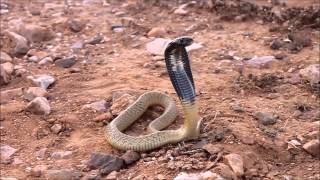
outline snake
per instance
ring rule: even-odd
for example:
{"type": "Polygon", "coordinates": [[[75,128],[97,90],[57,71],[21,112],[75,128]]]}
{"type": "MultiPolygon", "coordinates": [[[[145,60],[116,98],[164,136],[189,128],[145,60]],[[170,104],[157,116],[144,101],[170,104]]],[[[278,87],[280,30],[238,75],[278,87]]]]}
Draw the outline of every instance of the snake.
{"type": "Polygon", "coordinates": [[[115,148],[121,150],[131,150],[139,152],[152,150],[168,144],[174,144],[182,141],[193,140],[198,138],[200,134],[200,120],[198,104],[196,99],[196,95],[194,82],[189,59],[186,47],[193,43],[193,39],[188,36],[183,36],[170,41],[166,47],[164,53],[166,68],[172,84],[179,98],[181,104],[184,117],[183,125],[180,128],[172,130],[163,130],[173,123],[177,116],[178,112],[175,102],[171,97],[161,92],[155,91],[150,91],[146,92],[124,110],[106,126],[105,136],[108,143],[115,148]],[[158,105],[164,108],[163,112],[160,116],[148,124],[148,134],[139,136],[133,136],[126,134],[123,132],[139,118],[149,107],[154,105],[158,105]]]}

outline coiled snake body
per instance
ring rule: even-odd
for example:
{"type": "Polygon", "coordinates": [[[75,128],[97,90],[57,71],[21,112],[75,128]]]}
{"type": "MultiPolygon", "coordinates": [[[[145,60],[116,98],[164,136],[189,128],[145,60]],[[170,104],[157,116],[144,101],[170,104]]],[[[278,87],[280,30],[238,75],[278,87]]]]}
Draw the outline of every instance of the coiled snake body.
{"type": "Polygon", "coordinates": [[[199,136],[200,128],[200,118],[198,114],[198,109],[197,105],[193,78],[190,66],[188,55],[185,47],[192,44],[193,40],[188,37],[180,37],[170,42],[165,51],[165,60],[168,73],[174,88],[178,95],[182,105],[184,113],[184,123],[182,127],[176,130],[162,130],[171,124],[175,119],[177,115],[177,110],[174,101],[168,96],[162,93],[153,91],[145,93],[139,97],[136,101],[125,110],[120,113],[114,120],[107,125],[106,130],[106,139],[111,145],[118,149],[124,150],[145,151],[157,148],[166,144],[175,143],[185,140],[195,139],[199,136]],[[122,133],[122,132],[141,116],[150,105],[159,105],[164,107],[165,109],[162,115],[149,124],[148,129],[152,133],[142,136],[132,136],[122,133]]]}

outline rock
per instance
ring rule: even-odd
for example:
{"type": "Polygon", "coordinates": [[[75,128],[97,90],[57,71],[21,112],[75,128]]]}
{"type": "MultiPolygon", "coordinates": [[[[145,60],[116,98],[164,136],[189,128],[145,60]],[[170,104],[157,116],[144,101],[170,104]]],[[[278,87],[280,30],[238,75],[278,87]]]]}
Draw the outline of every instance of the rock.
{"type": "Polygon", "coordinates": [[[47,97],[45,98],[49,97],[49,93],[44,89],[39,87],[30,87],[26,89],[24,87],[22,90],[23,96],[25,100],[31,101],[37,97],[47,97]]]}
{"type": "Polygon", "coordinates": [[[76,62],[76,58],[73,56],[69,57],[63,59],[59,59],[55,61],[55,65],[59,67],[65,68],[69,68],[73,66],[76,62]]]}
{"type": "Polygon", "coordinates": [[[98,153],[93,153],[91,156],[90,160],[87,163],[88,168],[91,169],[98,169],[99,167],[101,175],[106,175],[113,171],[117,171],[121,169],[122,168],[124,164],[124,160],[118,157],[106,154],[98,153]]]}
{"type": "Polygon", "coordinates": [[[6,53],[2,51],[0,53],[0,64],[8,62],[12,62],[12,58],[6,53]]]}
{"type": "Polygon", "coordinates": [[[124,160],[124,161],[126,165],[129,165],[133,163],[141,158],[140,154],[134,151],[130,150],[127,150],[129,151],[125,151],[127,152],[120,157],[124,160]]]}
{"type": "Polygon", "coordinates": [[[15,56],[18,56],[23,55],[27,53],[29,49],[29,45],[27,39],[24,37],[14,32],[6,31],[7,34],[13,43],[13,45],[12,49],[10,53],[15,56]]]}
{"type": "Polygon", "coordinates": [[[45,177],[49,180],[66,180],[81,179],[79,178],[83,175],[79,172],[78,172],[71,170],[67,169],[64,169],[60,170],[47,170],[45,174],[46,174],[45,177]]]}
{"type": "Polygon", "coordinates": [[[107,113],[104,113],[100,115],[93,119],[95,122],[100,122],[105,121],[110,122],[113,118],[112,114],[109,112],[105,112],[107,113]]]}
{"type": "Polygon", "coordinates": [[[113,171],[104,179],[109,180],[116,180],[119,175],[117,171],[113,171]]]}
{"type": "Polygon", "coordinates": [[[110,109],[112,114],[114,115],[118,115],[121,111],[125,110],[130,104],[134,102],[134,97],[128,94],[123,94],[123,95],[115,100],[114,99],[112,105],[110,109]]]}
{"type": "Polygon", "coordinates": [[[163,27],[156,27],[152,28],[148,33],[147,36],[150,37],[161,37],[165,36],[167,32],[165,28],[163,27]]]}
{"type": "Polygon", "coordinates": [[[99,100],[101,101],[92,102],[94,103],[87,104],[83,106],[83,109],[92,109],[96,111],[106,112],[105,111],[107,110],[106,105],[107,104],[106,100],[99,100]]]}
{"type": "Polygon", "coordinates": [[[275,58],[278,60],[282,60],[288,57],[287,56],[287,55],[283,53],[279,53],[275,55],[275,58]]]}
{"type": "Polygon", "coordinates": [[[237,104],[232,104],[231,107],[232,110],[239,113],[244,112],[245,112],[244,108],[239,104],[235,103],[237,104]]]}
{"type": "Polygon", "coordinates": [[[216,167],[212,170],[217,173],[221,176],[227,180],[230,180],[237,179],[237,178],[235,174],[230,168],[230,167],[222,163],[218,163],[216,167]]]}
{"type": "Polygon", "coordinates": [[[40,60],[38,64],[41,65],[48,65],[53,63],[53,59],[50,57],[46,57],[44,58],[41,60],[40,60]]]}
{"type": "Polygon", "coordinates": [[[27,76],[27,79],[31,80],[33,84],[40,87],[44,89],[46,89],[52,84],[55,82],[55,78],[49,75],[42,74],[44,75],[27,76]]]}
{"type": "Polygon", "coordinates": [[[278,39],[276,39],[272,41],[270,45],[270,48],[274,50],[277,50],[281,48],[282,46],[282,41],[278,39]]]}
{"type": "Polygon", "coordinates": [[[192,43],[191,45],[186,47],[186,49],[188,52],[193,51],[199,49],[200,49],[204,46],[200,43],[192,43]]]}
{"type": "Polygon", "coordinates": [[[79,68],[74,67],[76,68],[72,68],[68,71],[71,73],[77,73],[81,72],[81,69],[79,68]]]}
{"type": "Polygon", "coordinates": [[[295,44],[302,47],[306,47],[311,46],[312,42],[310,35],[310,33],[301,31],[302,32],[293,32],[288,34],[288,36],[289,40],[290,40],[295,44]]]}
{"type": "Polygon", "coordinates": [[[264,125],[271,125],[276,123],[277,121],[277,117],[276,117],[272,114],[265,112],[256,112],[254,115],[255,118],[259,120],[259,122],[263,124],[264,125]]]}
{"type": "Polygon", "coordinates": [[[0,92],[0,104],[4,104],[9,102],[10,101],[20,97],[22,94],[22,88],[14,88],[16,89],[11,89],[5,90],[0,92]]]}
{"type": "Polygon", "coordinates": [[[252,128],[247,127],[246,124],[240,123],[235,123],[231,126],[232,132],[232,134],[243,143],[246,144],[251,145],[255,144],[255,138],[253,133],[250,129],[252,128]]]}
{"type": "Polygon", "coordinates": [[[26,110],[32,112],[32,113],[42,115],[46,115],[50,114],[51,109],[49,103],[45,97],[37,97],[34,99],[27,105],[26,110]]]}
{"type": "Polygon", "coordinates": [[[24,37],[30,42],[33,43],[37,43],[50,40],[54,38],[54,32],[50,29],[47,27],[43,27],[38,25],[28,24],[23,24],[22,26],[21,24],[18,30],[18,33],[24,37]]]}
{"type": "Polygon", "coordinates": [[[97,35],[87,41],[86,44],[90,44],[93,45],[102,43],[104,41],[104,37],[101,35],[97,35]]]}
{"type": "Polygon", "coordinates": [[[38,63],[39,59],[37,56],[32,56],[28,58],[28,62],[31,62],[38,63]]]}
{"type": "Polygon", "coordinates": [[[53,133],[57,134],[62,131],[63,128],[61,124],[55,124],[50,128],[53,133]]]}
{"type": "Polygon", "coordinates": [[[214,145],[215,144],[207,144],[202,147],[204,149],[212,155],[216,154],[222,151],[223,151],[223,146],[222,146],[218,144],[214,145]]]}
{"type": "Polygon", "coordinates": [[[59,152],[54,152],[51,154],[51,158],[56,159],[67,159],[71,157],[73,153],[72,151],[57,151],[59,152]]]}
{"type": "Polygon", "coordinates": [[[41,14],[41,9],[33,6],[34,7],[30,7],[29,11],[31,15],[36,16],[40,16],[41,14]]]}
{"type": "Polygon", "coordinates": [[[30,49],[27,54],[27,55],[31,57],[31,56],[35,56],[39,58],[37,59],[42,59],[49,56],[47,52],[35,49],[30,49]]]}
{"type": "Polygon", "coordinates": [[[182,8],[177,8],[174,12],[174,14],[183,15],[187,15],[189,12],[186,10],[182,8]]]}
{"type": "Polygon", "coordinates": [[[83,49],[85,44],[81,41],[79,41],[75,43],[71,46],[71,49],[76,50],[83,49]]]}
{"type": "Polygon", "coordinates": [[[23,161],[19,158],[15,157],[13,160],[12,164],[14,165],[18,165],[23,164],[23,161]]]}
{"type": "Polygon", "coordinates": [[[7,73],[2,65],[0,65],[0,84],[1,86],[4,85],[8,84],[10,81],[10,75],[7,73]]]}
{"type": "MultiPolygon", "coordinates": [[[[0,180],[19,180],[17,178],[11,177],[0,177],[0,180]]],[[[2,14],[1,11],[0,9],[0,14],[2,14]]]]}
{"type": "Polygon", "coordinates": [[[31,171],[31,176],[37,177],[41,177],[48,168],[46,165],[36,165],[31,171]]]}
{"type": "Polygon", "coordinates": [[[246,61],[249,66],[257,68],[261,68],[268,67],[270,63],[274,61],[275,57],[273,56],[262,56],[260,57],[254,57],[251,59],[247,61],[246,61]]]}
{"type": "Polygon", "coordinates": [[[84,177],[82,178],[85,180],[98,180],[102,178],[99,176],[99,171],[97,170],[93,170],[91,171],[84,177]]]}
{"type": "Polygon", "coordinates": [[[85,24],[79,20],[71,20],[68,22],[69,28],[71,31],[76,33],[81,31],[85,26],[85,24]]]}
{"type": "Polygon", "coordinates": [[[15,154],[18,150],[8,145],[2,144],[1,143],[0,148],[1,162],[6,161],[7,161],[11,158],[13,154],[15,154]]]}
{"type": "Polygon", "coordinates": [[[210,171],[205,171],[207,172],[197,173],[198,174],[194,173],[188,174],[184,172],[178,174],[174,179],[175,180],[212,180],[210,179],[215,180],[224,180],[224,178],[223,178],[219,175],[215,173],[213,173],[210,171]]]}
{"type": "Polygon", "coordinates": [[[307,80],[311,83],[314,84],[318,84],[320,81],[320,64],[313,64],[303,69],[301,69],[299,73],[301,77],[307,80]]]}
{"type": "Polygon", "coordinates": [[[3,62],[0,66],[2,66],[4,71],[9,75],[9,76],[13,74],[14,70],[14,65],[12,63],[8,62],[4,63],[3,62]]]}
{"type": "Polygon", "coordinates": [[[240,177],[244,175],[244,169],[243,160],[241,156],[237,154],[231,153],[232,154],[225,155],[224,158],[226,162],[231,168],[238,178],[239,177],[240,177]]]}
{"type": "Polygon", "coordinates": [[[313,140],[312,140],[308,142],[303,145],[303,149],[309,153],[310,154],[316,157],[320,158],[320,143],[319,139],[315,139],[313,140]]]}
{"type": "Polygon", "coordinates": [[[47,150],[47,148],[44,148],[40,149],[41,150],[35,152],[36,158],[38,160],[43,160],[45,157],[47,150]]]}
{"type": "Polygon", "coordinates": [[[152,41],[146,44],[146,48],[149,53],[155,55],[159,55],[163,56],[164,54],[165,49],[167,46],[171,41],[170,39],[158,38],[157,38],[152,41]]]}

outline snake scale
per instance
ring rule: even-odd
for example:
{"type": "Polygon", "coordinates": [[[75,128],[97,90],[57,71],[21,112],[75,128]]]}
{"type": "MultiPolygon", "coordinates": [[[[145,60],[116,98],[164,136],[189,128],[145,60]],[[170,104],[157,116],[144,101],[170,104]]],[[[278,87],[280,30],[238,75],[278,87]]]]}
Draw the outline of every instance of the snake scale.
{"type": "Polygon", "coordinates": [[[189,37],[180,37],[170,42],[167,46],[164,53],[166,66],[172,84],[180,100],[184,114],[184,123],[179,129],[173,130],[161,130],[169,126],[175,119],[177,115],[177,109],[175,103],[168,95],[155,91],[147,92],[142,95],[132,104],[125,110],[120,113],[114,120],[107,125],[105,135],[108,142],[114,147],[121,150],[148,151],[167,144],[177,143],[181,141],[194,139],[198,137],[200,132],[200,120],[196,98],[195,89],[193,78],[187,51],[185,47],[191,45],[193,41],[193,39],[189,37]],[[123,131],[133,123],[146,111],[148,107],[154,105],[159,105],[165,108],[162,115],[151,122],[148,127],[150,134],[139,136],[131,136],[123,133],[123,131]]]}

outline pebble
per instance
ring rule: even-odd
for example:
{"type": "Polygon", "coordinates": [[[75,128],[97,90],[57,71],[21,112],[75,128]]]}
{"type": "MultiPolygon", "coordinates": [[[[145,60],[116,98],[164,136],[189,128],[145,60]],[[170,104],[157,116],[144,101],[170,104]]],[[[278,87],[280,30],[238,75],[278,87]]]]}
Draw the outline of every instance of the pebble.
{"type": "Polygon", "coordinates": [[[254,112],[254,117],[259,120],[259,122],[263,124],[264,125],[272,125],[276,123],[277,122],[277,118],[272,114],[267,112],[256,112],[255,114],[254,112]]]}
{"type": "Polygon", "coordinates": [[[2,144],[1,143],[0,148],[1,161],[8,161],[18,150],[8,145],[2,144]]]}
{"type": "Polygon", "coordinates": [[[50,57],[46,57],[44,58],[37,63],[40,65],[48,65],[53,63],[53,59],[50,57]]]}
{"type": "Polygon", "coordinates": [[[28,79],[32,81],[34,85],[38,86],[44,89],[46,89],[52,84],[55,82],[55,78],[49,75],[43,74],[43,75],[27,76],[27,80],[28,79]]]}
{"type": "Polygon", "coordinates": [[[54,33],[50,28],[37,25],[31,24],[26,24],[22,23],[19,27],[18,30],[19,34],[20,34],[24,37],[30,42],[33,43],[37,43],[50,40],[53,39],[55,34],[54,33]]]}
{"type": "Polygon", "coordinates": [[[104,41],[104,37],[101,35],[97,35],[87,41],[86,44],[90,44],[93,45],[102,43],[104,41]]]}
{"type": "Polygon", "coordinates": [[[203,47],[202,43],[192,43],[191,45],[186,47],[186,50],[189,52],[203,48],[203,47]]]}
{"type": "Polygon", "coordinates": [[[28,42],[26,38],[14,32],[6,31],[5,31],[14,44],[14,46],[10,53],[11,53],[16,56],[18,56],[23,55],[27,53],[30,47],[29,46],[28,42]]]}
{"type": "Polygon", "coordinates": [[[10,76],[4,69],[2,65],[0,65],[0,85],[5,85],[9,83],[10,81],[10,76]]]}
{"type": "Polygon", "coordinates": [[[62,59],[59,59],[55,61],[55,65],[62,68],[69,68],[73,66],[76,62],[76,58],[73,56],[65,58],[62,59]]]}
{"type": "Polygon", "coordinates": [[[32,56],[28,58],[28,62],[31,62],[38,63],[39,59],[37,56],[32,56]]]}
{"type": "Polygon", "coordinates": [[[45,98],[49,97],[49,93],[44,89],[40,87],[30,87],[26,89],[24,87],[22,90],[24,100],[25,99],[29,101],[31,101],[37,97],[47,97],[45,98]]]}
{"type": "Polygon", "coordinates": [[[14,65],[12,63],[8,62],[4,63],[2,63],[1,66],[2,66],[4,71],[9,75],[12,75],[14,71],[14,65]]]}
{"type": "Polygon", "coordinates": [[[125,152],[121,157],[124,161],[126,165],[129,165],[137,161],[141,158],[140,154],[134,151],[130,150],[128,150],[127,152],[126,150],[126,154],[125,152]]]}
{"type": "Polygon", "coordinates": [[[64,180],[81,179],[79,178],[83,175],[79,172],[68,169],[62,169],[60,170],[47,170],[45,174],[46,174],[45,177],[49,180],[64,180]]]}
{"type": "Polygon", "coordinates": [[[87,163],[88,168],[91,169],[100,169],[100,174],[102,175],[106,175],[113,171],[117,171],[121,169],[124,165],[124,160],[116,156],[100,153],[93,153],[91,156],[90,160],[87,163]]]}
{"type": "Polygon", "coordinates": [[[259,57],[254,57],[251,59],[245,62],[252,67],[259,68],[263,68],[268,67],[269,64],[275,60],[275,57],[273,56],[263,56],[259,57]]]}
{"type": "Polygon", "coordinates": [[[212,170],[215,172],[219,173],[223,178],[228,179],[237,179],[236,175],[235,174],[230,168],[230,167],[225,164],[221,163],[217,163],[216,167],[212,170]]]}
{"type": "Polygon", "coordinates": [[[71,20],[68,22],[69,28],[71,31],[76,33],[81,31],[85,26],[84,23],[83,23],[79,20],[71,20]]]}
{"type": "Polygon", "coordinates": [[[61,124],[55,124],[50,128],[53,133],[57,134],[62,131],[63,128],[61,124]]]}
{"type": "Polygon", "coordinates": [[[113,171],[109,174],[108,175],[105,179],[108,180],[116,180],[119,175],[117,171],[113,171]]]}
{"type": "Polygon", "coordinates": [[[276,39],[272,41],[270,47],[271,49],[276,50],[280,49],[282,46],[282,41],[278,39],[276,39]]]}
{"type": "Polygon", "coordinates": [[[292,32],[288,34],[289,41],[290,39],[293,43],[298,45],[299,46],[303,47],[307,47],[312,45],[312,41],[310,35],[310,33],[302,31],[298,32],[292,32]]]}
{"type": "Polygon", "coordinates": [[[310,154],[316,157],[320,158],[320,143],[319,139],[315,139],[313,140],[312,140],[308,142],[303,145],[303,149],[309,153],[310,154]]]}
{"type": "Polygon", "coordinates": [[[12,59],[10,55],[9,55],[5,52],[1,51],[0,54],[0,64],[8,62],[12,62],[12,59]]]}
{"type": "Polygon", "coordinates": [[[71,157],[73,153],[72,151],[57,151],[59,152],[54,152],[51,154],[51,158],[56,159],[66,159],[71,157]]]}
{"type": "Polygon", "coordinates": [[[146,48],[149,53],[153,55],[159,55],[163,56],[164,54],[165,49],[167,46],[171,41],[171,39],[157,38],[152,41],[146,44],[146,48]]]}
{"type": "Polygon", "coordinates": [[[219,180],[224,180],[224,178],[217,174],[210,171],[204,171],[206,172],[196,173],[190,173],[190,174],[183,172],[179,173],[174,179],[175,180],[212,180],[210,179],[219,180]]]}
{"type": "Polygon", "coordinates": [[[91,171],[82,179],[87,180],[97,180],[101,179],[99,175],[99,171],[97,170],[93,170],[91,171]]]}
{"type": "Polygon", "coordinates": [[[41,177],[48,168],[46,165],[36,165],[31,171],[31,176],[37,177],[41,177]]]}
{"type": "Polygon", "coordinates": [[[165,36],[167,32],[165,28],[163,27],[156,27],[152,28],[148,33],[147,36],[150,37],[161,37],[165,36]]]}
{"type": "Polygon", "coordinates": [[[232,154],[225,155],[224,158],[226,162],[231,168],[238,178],[239,177],[240,177],[244,175],[244,165],[243,160],[241,156],[237,154],[231,153],[232,154]]]}
{"type": "Polygon", "coordinates": [[[81,72],[81,69],[79,68],[74,67],[76,68],[72,68],[68,71],[71,73],[77,73],[81,72]]]}
{"type": "Polygon", "coordinates": [[[40,149],[41,150],[35,152],[36,158],[38,160],[43,160],[45,157],[47,150],[47,148],[44,148],[40,149]]]}
{"type": "Polygon", "coordinates": [[[237,104],[232,104],[231,107],[232,110],[239,113],[245,112],[244,108],[239,104],[235,103],[237,104]]]}
{"type": "Polygon", "coordinates": [[[100,111],[103,112],[107,111],[107,106],[106,108],[107,103],[106,100],[99,100],[101,101],[92,102],[94,103],[87,104],[83,106],[83,109],[92,109],[96,111],[100,111]]]}
{"type": "Polygon", "coordinates": [[[98,122],[106,121],[109,122],[113,119],[113,115],[109,112],[105,112],[107,113],[104,113],[100,115],[99,115],[93,119],[93,121],[98,122]]]}
{"type": "Polygon", "coordinates": [[[301,77],[307,80],[311,83],[314,84],[318,84],[320,81],[320,64],[312,64],[305,68],[300,70],[299,73],[301,77]]]}
{"type": "Polygon", "coordinates": [[[183,15],[187,15],[189,12],[181,7],[177,8],[174,12],[174,14],[183,15]]]}
{"type": "Polygon", "coordinates": [[[76,50],[83,49],[85,44],[81,41],[79,41],[75,43],[71,46],[71,49],[76,50]]]}
{"type": "Polygon", "coordinates": [[[204,149],[212,155],[214,155],[222,151],[223,151],[224,148],[222,148],[224,147],[218,144],[213,145],[215,144],[207,144],[202,147],[204,149]]]}
{"type": "Polygon", "coordinates": [[[45,97],[37,97],[35,98],[27,105],[26,110],[31,112],[35,114],[42,115],[46,115],[50,114],[51,108],[49,104],[49,103],[45,97]]]}

